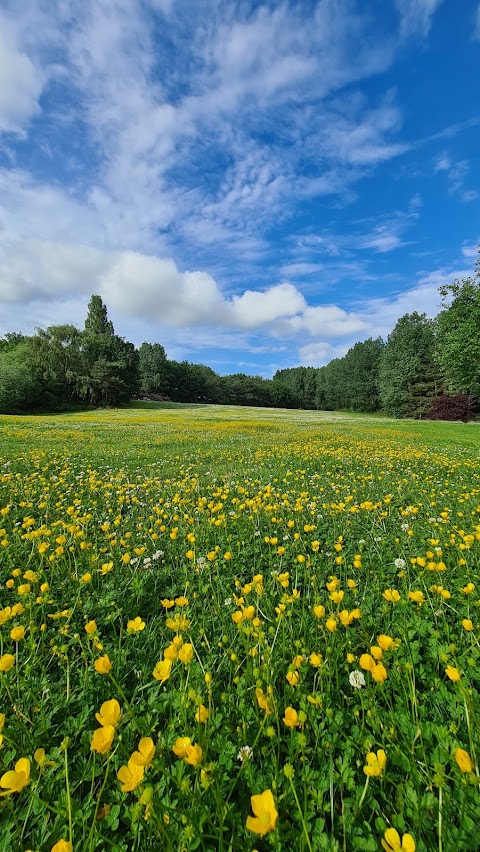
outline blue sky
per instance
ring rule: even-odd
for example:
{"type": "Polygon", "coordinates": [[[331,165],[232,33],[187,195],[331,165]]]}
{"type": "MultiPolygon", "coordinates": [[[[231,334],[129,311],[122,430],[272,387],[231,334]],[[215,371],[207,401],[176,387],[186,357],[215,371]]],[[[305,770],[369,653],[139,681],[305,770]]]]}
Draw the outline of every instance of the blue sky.
{"type": "Polygon", "coordinates": [[[21,0],[0,0],[0,333],[68,322],[82,326],[90,294],[101,294],[117,332],[138,345],[144,340],[163,343],[170,358],[206,363],[221,373],[240,371],[271,376],[276,369],[304,364],[319,366],[342,354],[359,339],[388,335],[400,315],[416,310],[435,316],[439,305],[438,285],[471,274],[480,240],[480,7],[477,0],[296,0],[285,2],[234,0],[21,0]]]}

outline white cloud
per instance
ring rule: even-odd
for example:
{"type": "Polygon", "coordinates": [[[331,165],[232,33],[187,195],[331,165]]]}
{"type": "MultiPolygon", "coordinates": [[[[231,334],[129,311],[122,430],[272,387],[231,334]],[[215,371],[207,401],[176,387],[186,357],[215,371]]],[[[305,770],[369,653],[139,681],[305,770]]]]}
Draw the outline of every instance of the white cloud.
{"type": "Polygon", "coordinates": [[[461,251],[463,256],[468,259],[474,259],[478,256],[480,243],[480,237],[478,242],[473,244],[463,243],[461,251]]]}
{"type": "Polygon", "coordinates": [[[24,134],[32,117],[40,111],[38,100],[42,90],[44,81],[44,76],[41,70],[34,65],[19,43],[17,34],[12,24],[5,15],[0,12],[0,131],[24,134]]]}
{"type": "Polygon", "coordinates": [[[244,328],[253,328],[268,324],[280,318],[289,317],[309,310],[302,295],[294,286],[288,283],[282,283],[269,288],[263,292],[246,290],[241,296],[234,296],[232,300],[232,312],[235,323],[244,328]]]}
{"type": "Polygon", "coordinates": [[[473,39],[477,41],[480,41],[480,3],[476,11],[474,24],[473,39]]]}
{"type": "Polygon", "coordinates": [[[433,15],[441,4],[443,0],[395,0],[401,21],[400,27],[402,36],[418,35],[424,37],[428,35],[431,26],[433,15]]]}

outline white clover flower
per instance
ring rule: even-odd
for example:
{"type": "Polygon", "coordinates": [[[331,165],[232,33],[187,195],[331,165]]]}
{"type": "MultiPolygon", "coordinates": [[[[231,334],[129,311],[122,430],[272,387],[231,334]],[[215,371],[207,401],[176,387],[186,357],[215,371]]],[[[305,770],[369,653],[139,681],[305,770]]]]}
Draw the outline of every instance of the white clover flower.
{"type": "Polygon", "coordinates": [[[232,599],[230,597],[226,597],[228,598],[225,598],[224,603],[225,606],[230,606],[232,603],[232,599]]]}
{"type": "Polygon", "coordinates": [[[238,753],[237,758],[243,764],[246,760],[250,759],[250,758],[253,753],[253,749],[248,745],[246,745],[241,747],[238,753]]]}
{"type": "Polygon", "coordinates": [[[395,567],[400,570],[405,568],[406,562],[401,558],[395,558],[394,563],[395,567]]]}
{"type": "Polygon", "coordinates": [[[408,523],[402,523],[401,526],[402,531],[408,531],[409,529],[410,528],[408,523]]]}
{"type": "Polygon", "coordinates": [[[366,544],[366,540],[364,539],[360,539],[358,543],[360,544],[358,545],[364,545],[366,544]]]}
{"type": "Polygon", "coordinates": [[[349,684],[355,688],[362,688],[366,684],[364,675],[362,671],[358,670],[353,670],[349,676],[349,684]]]}

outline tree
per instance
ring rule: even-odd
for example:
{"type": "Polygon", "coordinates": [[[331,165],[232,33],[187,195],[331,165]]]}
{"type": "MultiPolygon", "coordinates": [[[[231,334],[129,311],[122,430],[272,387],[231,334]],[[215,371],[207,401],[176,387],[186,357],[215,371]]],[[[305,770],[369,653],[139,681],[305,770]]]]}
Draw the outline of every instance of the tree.
{"type": "Polygon", "coordinates": [[[380,396],[383,409],[389,414],[398,418],[406,417],[421,418],[430,407],[432,400],[442,389],[440,370],[435,358],[435,347],[434,324],[425,314],[420,315],[415,312],[401,317],[396,324],[382,352],[379,374],[380,396]]]}
{"type": "Polygon", "coordinates": [[[39,385],[35,378],[31,362],[31,343],[29,338],[24,338],[23,341],[0,352],[0,413],[4,414],[29,412],[39,405],[40,401],[39,385]]]}
{"type": "Polygon", "coordinates": [[[112,322],[108,320],[107,309],[99,295],[93,295],[90,300],[82,336],[83,370],[77,376],[77,389],[81,398],[88,401],[91,405],[103,405],[114,406],[126,403],[138,389],[138,353],[133,345],[115,334],[112,322]]]}
{"type": "Polygon", "coordinates": [[[455,392],[460,391],[468,395],[478,403],[480,402],[480,252],[474,275],[469,278],[439,288],[443,303],[443,308],[437,318],[437,356],[444,373],[449,390],[455,392]]]}
{"type": "Polygon", "coordinates": [[[114,335],[114,330],[112,322],[108,320],[107,309],[99,295],[92,295],[88,305],[87,314],[85,321],[84,330],[87,335],[96,335],[101,334],[114,335]]]}
{"type": "Polygon", "coordinates": [[[163,394],[168,395],[169,387],[169,380],[168,363],[164,347],[158,343],[152,344],[145,342],[140,346],[139,353],[139,373],[140,391],[144,394],[163,394]]]}

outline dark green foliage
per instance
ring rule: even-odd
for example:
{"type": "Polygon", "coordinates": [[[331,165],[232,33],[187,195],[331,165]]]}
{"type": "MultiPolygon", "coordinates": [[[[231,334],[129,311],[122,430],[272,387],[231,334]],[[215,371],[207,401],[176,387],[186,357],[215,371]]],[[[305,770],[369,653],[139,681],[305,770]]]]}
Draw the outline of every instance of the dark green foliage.
{"type": "Polygon", "coordinates": [[[169,386],[169,376],[168,363],[164,347],[158,343],[153,344],[145,342],[140,346],[138,354],[139,358],[138,368],[139,366],[140,392],[145,395],[154,394],[168,394],[169,386]]]}
{"type": "Polygon", "coordinates": [[[435,360],[435,347],[434,324],[425,314],[420,315],[416,312],[402,316],[389,336],[381,358],[379,376],[381,401],[383,409],[394,418],[408,417],[421,418],[430,407],[432,400],[441,390],[441,377],[439,368],[435,360]]]}
{"type": "Polygon", "coordinates": [[[457,390],[467,394],[480,403],[480,257],[476,264],[474,276],[440,288],[444,306],[437,319],[437,357],[443,369],[446,381],[450,390],[457,390]]]}
{"type": "Polygon", "coordinates": [[[40,399],[39,386],[35,379],[29,362],[31,350],[30,344],[26,338],[13,347],[0,350],[0,413],[23,413],[31,409],[38,404],[40,399]]]}

